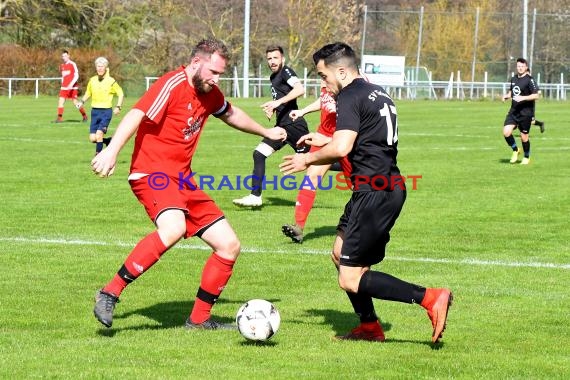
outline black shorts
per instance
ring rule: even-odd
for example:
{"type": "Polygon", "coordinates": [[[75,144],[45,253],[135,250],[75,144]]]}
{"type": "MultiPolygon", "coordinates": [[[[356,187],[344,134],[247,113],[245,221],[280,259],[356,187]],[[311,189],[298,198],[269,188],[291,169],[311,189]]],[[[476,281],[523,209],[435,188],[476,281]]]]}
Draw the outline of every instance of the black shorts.
{"type": "Polygon", "coordinates": [[[297,153],[307,153],[311,147],[307,145],[300,147],[296,145],[298,140],[303,136],[309,133],[306,121],[302,118],[291,124],[280,126],[285,129],[287,133],[287,137],[285,141],[280,141],[272,140],[265,138],[261,141],[271,147],[276,151],[287,145],[291,146],[297,153]]]}
{"type": "Polygon", "coordinates": [[[345,207],[344,213],[340,218],[337,230],[344,231],[344,240],[340,257],[340,265],[355,267],[366,267],[379,263],[384,259],[386,246],[390,239],[389,233],[400,213],[406,198],[406,191],[397,187],[392,191],[370,191],[354,192],[351,198],[345,207]]]}
{"type": "Polygon", "coordinates": [[[508,113],[504,122],[504,126],[509,125],[514,125],[518,128],[521,133],[528,134],[530,130],[532,121],[535,118],[531,115],[524,115],[508,113]]]}

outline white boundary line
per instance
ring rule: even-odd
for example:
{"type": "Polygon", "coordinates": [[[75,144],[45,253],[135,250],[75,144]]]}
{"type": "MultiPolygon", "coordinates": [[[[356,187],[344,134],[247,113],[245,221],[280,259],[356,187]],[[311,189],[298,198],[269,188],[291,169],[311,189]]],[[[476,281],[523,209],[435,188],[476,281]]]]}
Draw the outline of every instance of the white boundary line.
{"type": "MultiPolygon", "coordinates": [[[[570,269],[570,264],[543,263],[537,262],[513,262],[493,260],[480,260],[471,258],[459,260],[445,259],[419,258],[411,258],[390,256],[385,260],[445,264],[454,264],[486,266],[517,267],[548,268],[553,269],[570,269]]],[[[134,247],[135,243],[117,242],[91,241],[76,239],[50,238],[36,238],[14,237],[0,237],[0,242],[5,242],[29,244],[61,244],[61,245],[102,246],[134,247]]],[[[205,245],[195,245],[180,243],[175,247],[199,250],[211,250],[211,248],[205,245]]],[[[302,253],[327,255],[331,252],[327,250],[303,250],[302,253]]],[[[251,253],[262,253],[262,251],[256,248],[242,248],[242,252],[251,253]]],[[[272,250],[271,253],[285,254],[292,252],[285,250],[272,250]]]]}

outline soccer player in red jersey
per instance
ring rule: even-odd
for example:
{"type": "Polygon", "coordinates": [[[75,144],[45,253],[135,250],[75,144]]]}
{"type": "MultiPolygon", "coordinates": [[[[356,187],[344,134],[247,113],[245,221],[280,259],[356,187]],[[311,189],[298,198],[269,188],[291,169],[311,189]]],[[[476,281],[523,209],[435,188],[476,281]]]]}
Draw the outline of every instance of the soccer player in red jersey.
{"type": "MultiPolygon", "coordinates": [[[[309,178],[310,184],[305,184],[299,191],[296,200],[294,216],[295,220],[295,224],[286,224],[282,226],[282,231],[284,235],[291,238],[293,242],[302,243],[303,239],[303,232],[308,216],[312,209],[316,196],[316,190],[331,167],[331,163],[322,165],[311,165],[307,170],[306,176],[309,178]]],[[[316,101],[299,110],[294,110],[290,112],[290,116],[293,121],[311,112],[321,111],[320,118],[320,122],[316,134],[320,135],[319,137],[331,139],[335,130],[336,122],[336,101],[332,93],[331,94],[322,83],[320,96],[316,101]]],[[[319,150],[321,147],[312,145],[310,149],[311,153],[319,150]]],[[[318,138],[313,135],[312,138],[318,138]]]]}
{"type": "Polygon", "coordinates": [[[233,268],[240,251],[240,243],[234,231],[222,212],[210,197],[198,187],[192,176],[191,163],[204,125],[209,115],[213,115],[236,129],[274,140],[285,140],[286,131],[279,127],[267,129],[256,122],[243,111],[227,102],[217,85],[230,59],[228,49],[221,41],[210,39],[201,40],[193,49],[189,64],[166,74],[156,81],[121,121],[109,145],[91,161],[93,171],[103,177],[113,174],[119,152],[131,137],[136,133],[129,178],[129,182],[134,194],[143,205],[157,229],[141,240],[134,248],[112,280],[97,292],[94,313],[97,319],[105,326],[111,327],[115,305],[126,286],[152,267],[166,251],[181,239],[196,236],[200,238],[212,248],[213,252],[205,264],[193,308],[184,326],[189,329],[224,329],[235,327],[211,319],[211,310],[232,275],[233,268]]]}
{"type": "Polygon", "coordinates": [[[62,77],[62,81],[59,95],[57,113],[57,117],[54,123],[59,123],[63,122],[64,106],[66,99],[71,99],[76,107],[82,115],[82,121],[87,121],[88,117],[82,104],[77,100],[78,96],[78,88],[77,84],[79,77],[78,69],[76,63],[71,60],[68,50],[64,50],[61,57],[63,62],[60,66],[60,72],[62,77]]]}

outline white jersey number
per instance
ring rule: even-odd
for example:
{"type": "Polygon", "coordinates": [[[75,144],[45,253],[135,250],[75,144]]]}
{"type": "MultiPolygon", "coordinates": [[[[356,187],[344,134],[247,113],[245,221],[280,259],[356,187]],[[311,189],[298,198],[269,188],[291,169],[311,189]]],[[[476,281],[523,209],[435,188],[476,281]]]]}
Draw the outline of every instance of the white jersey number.
{"type": "Polygon", "coordinates": [[[380,111],[380,116],[384,118],[386,123],[387,129],[387,142],[390,146],[394,144],[398,141],[397,114],[396,107],[393,105],[389,105],[385,102],[383,107],[380,111]],[[394,116],[395,124],[392,121],[392,116],[394,116]]]}

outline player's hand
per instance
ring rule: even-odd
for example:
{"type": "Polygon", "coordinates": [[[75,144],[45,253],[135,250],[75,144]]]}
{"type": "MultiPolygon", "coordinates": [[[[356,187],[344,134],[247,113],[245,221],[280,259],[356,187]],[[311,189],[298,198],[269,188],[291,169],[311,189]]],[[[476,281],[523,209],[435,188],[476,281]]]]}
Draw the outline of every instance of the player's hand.
{"type": "Polygon", "coordinates": [[[267,118],[270,119],[274,112],[274,111],[279,105],[277,101],[270,101],[261,105],[261,107],[263,110],[267,118]]]}
{"type": "Polygon", "coordinates": [[[81,101],[78,101],[75,105],[77,109],[79,109],[85,104],[81,101]]]}
{"type": "Polygon", "coordinates": [[[119,115],[121,110],[117,107],[114,107],[113,110],[113,114],[115,115],[119,115]]]}
{"type": "Polygon", "coordinates": [[[284,141],[287,137],[287,133],[285,129],[277,126],[267,130],[267,134],[265,137],[270,139],[273,140],[280,141],[284,141]]]}
{"type": "Polygon", "coordinates": [[[332,138],[323,135],[319,133],[312,132],[310,133],[305,135],[300,138],[297,142],[297,146],[301,147],[306,145],[313,146],[321,147],[329,143],[332,139],[332,138]]]}
{"type": "Polygon", "coordinates": [[[296,155],[291,155],[283,157],[283,162],[279,166],[281,173],[287,175],[306,170],[308,166],[306,163],[306,154],[294,154],[296,155]]]}
{"type": "Polygon", "coordinates": [[[290,117],[292,121],[294,121],[298,118],[303,116],[303,113],[299,110],[292,110],[291,112],[290,110],[289,117],[290,117]]]}
{"type": "Polygon", "coordinates": [[[521,102],[524,100],[523,97],[524,96],[518,95],[513,97],[513,101],[518,102],[516,103],[521,102]]]}
{"type": "Polygon", "coordinates": [[[101,177],[107,177],[111,176],[114,172],[116,163],[116,154],[111,151],[107,148],[104,148],[100,153],[95,156],[91,162],[91,166],[94,174],[99,175],[101,177]]]}

